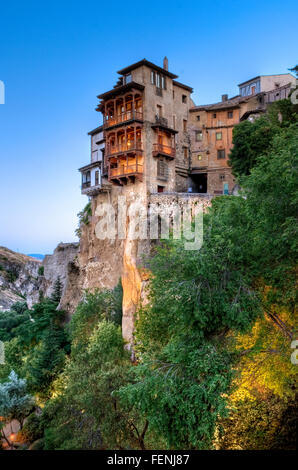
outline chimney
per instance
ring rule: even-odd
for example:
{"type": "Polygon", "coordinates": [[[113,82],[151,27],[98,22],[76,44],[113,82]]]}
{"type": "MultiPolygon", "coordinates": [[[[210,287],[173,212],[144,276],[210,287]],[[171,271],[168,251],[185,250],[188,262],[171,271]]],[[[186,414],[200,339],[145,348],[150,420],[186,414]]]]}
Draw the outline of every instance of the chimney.
{"type": "Polygon", "coordinates": [[[222,97],[222,102],[226,102],[228,99],[228,94],[223,94],[222,97]]]}
{"type": "Polygon", "coordinates": [[[167,72],[168,70],[168,58],[165,56],[163,60],[163,67],[167,72]]]}

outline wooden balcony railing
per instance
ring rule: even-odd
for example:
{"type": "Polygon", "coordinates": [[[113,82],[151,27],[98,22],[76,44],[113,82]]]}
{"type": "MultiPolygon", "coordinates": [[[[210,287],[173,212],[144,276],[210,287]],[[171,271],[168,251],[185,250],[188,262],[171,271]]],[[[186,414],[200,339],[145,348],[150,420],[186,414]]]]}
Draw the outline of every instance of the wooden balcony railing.
{"type": "Polygon", "coordinates": [[[82,183],[81,189],[85,189],[90,187],[91,186],[91,182],[89,181],[82,183]]]}
{"type": "Polygon", "coordinates": [[[136,142],[132,141],[133,142],[129,142],[113,146],[107,145],[107,151],[106,149],[107,156],[123,152],[131,151],[132,152],[138,150],[143,150],[142,144],[141,140],[136,142]]]}
{"type": "Polygon", "coordinates": [[[116,168],[110,168],[109,173],[109,177],[111,178],[124,177],[130,175],[138,174],[142,174],[143,172],[143,165],[138,164],[134,164],[132,165],[127,165],[129,166],[124,165],[120,165],[116,168]]]}
{"type": "Polygon", "coordinates": [[[130,110],[132,111],[127,111],[123,113],[110,117],[105,116],[104,121],[104,127],[109,127],[117,124],[136,119],[137,120],[143,120],[143,113],[135,110],[130,110]]]}
{"type": "Polygon", "coordinates": [[[176,153],[176,149],[173,147],[157,143],[155,144],[153,144],[153,156],[160,154],[173,158],[175,157],[176,153]]]}

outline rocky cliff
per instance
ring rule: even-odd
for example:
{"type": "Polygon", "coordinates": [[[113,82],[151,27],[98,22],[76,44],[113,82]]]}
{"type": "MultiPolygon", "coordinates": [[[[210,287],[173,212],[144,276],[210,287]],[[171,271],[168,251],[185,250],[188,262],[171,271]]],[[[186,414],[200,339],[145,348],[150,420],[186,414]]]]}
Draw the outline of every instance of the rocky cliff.
{"type": "Polygon", "coordinates": [[[41,265],[40,261],[23,254],[16,253],[4,247],[0,247],[0,310],[4,311],[9,309],[16,302],[26,300],[30,308],[39,298],[39,290],[42,280],[39,269],[41,265]]]}
{"type": "Polygon", "coordinates": [[[80,268],[78,262],[79,243],[59,243],[52,255],[46,255],[42,263],[44,269],[43,280],[41,287],[44,295],[48,297],[52,295],[53,286],[58,277],[59,277],[63,287],[62,290],[62,296],[59,308],[63,309],[71,313],[73,312],[81,297],[82,290],[81,285],[82,281],[80,275],[80,268]]]}
{"type": "MultiPolygon", "coordinates": [[[[136,311],[140,302],[145,297],[144,288],[148,275],[142,266],[144,254],[150,251],[151,242],[149,238],[144,240],[132,240],[127,236],[130,222],[129,217],[125,216],[124,238],[101,239],[101,235],[98,231],[97,225],[100,218],[97,214],[97,208],[102,203],[109,202],[113,207],[117,218],[117,197],[123,194],[121,188],[113,188],[112,194],[100,194],[92,199],[92,215],[89,219],[89,223],[81,226],[81,238],[77,261],[78,274],[76,278],[76,283],[71,284],[66,292],[67,298],[74,300],[68,303],[68,307],[74,306],[85,288],[90,290],[115,287],[121,278],[123,289],[123,312],[122,329],[123,337],[130,346],[133,342],[133,336],[136,311]]],[[[163,193],[144,198],[146,207],[152,202],[165,208],[178,204],[182,209],[183,204],[188,204],[193,208],[198,204],[202,206],[204,211],[210,204],[210,198],[182,193],[167,194],[163,193]]],[[[131,204],[137,196],[136,192],[127,195],[127,199],[131,204]]]]}

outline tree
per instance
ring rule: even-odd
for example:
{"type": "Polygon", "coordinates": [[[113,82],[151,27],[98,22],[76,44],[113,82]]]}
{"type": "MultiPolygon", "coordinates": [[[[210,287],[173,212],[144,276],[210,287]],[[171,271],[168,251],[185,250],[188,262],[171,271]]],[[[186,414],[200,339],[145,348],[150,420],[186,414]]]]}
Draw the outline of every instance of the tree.
{"type": "MultiPolygon", "coordinates": [[[[15,372],[11,371],[7,382],[0,384],[0,414],[7,423],[13,420],[18,420],[21,430],[23,426],[24,420],[30,413],[34,405],[34,400],[32,396],[27,393],[27,387],[26,380],[19,378],[15,372]]],[[[3,436],[3,429],[2,434],[3,436]]]]}
{"type": "Polygon", "coordinates": [[[251,169],[255,166],[257,159],[260,155],[268,152],[275,130],[270,124],[268,118],[264,116],[255,120],[254,122],[246,121],[240,123],[233,128],[233,147],[229,155],[228,163],[232,168],[233,174],[237,177],[247,175],[249,174],[251,169]]]}
{"type": "Polygon", "coordinates": [[[232,172],[237,178],[249,175],[252,169],[256,164],[261,155],[270,155],[274,137],[280,134],[283,129],[297,122],[298,112],[298,105],[294,105],[288,97],[288,99],[280,100],[270,104],[267,110],[267,114],[257,119],[253,122],[249,121],[242,122],[235,126],[233,130],[233,147],[230,153],[228,163],[232,168],[232,172]]]}
{"type": "MultiPolygon", "coordinates": [[[[241,179],[245,197],[221,197],[213,200],[211,210],[204,217],[204,242],[200,252],[186,252],[181,241],[167,241],[148,262],[152,273],[150,280],[147,305],[140,309],[135,336],[139,364],[132,369],[134,381],[120,389],[117,395],[148,419],[149,425],[165,438],[168,446],[172,448],[211,448],[219,425],[234,405],[244,417],[245,413],[238,395],[236,404],[231,402],[235,387],[239,389],[242,379],[251,379],[256,390],[249,386],[252,394],[262,389],[264,400],[253,409],[266,409],[265,400],[271,400],[269,408],[284,407],[286,402],[285,389],[293,385],[293,367],[289,364],[290,342],[293,335],[297,249],[297,190],[298,124],[293,124],[282,129],[272,137],[270,152],[263,155],[257,153],[256,163],[249,176],[241,179]],[[253,326],[258,327],[250,339],[253,326]],[[259,376],[254,376],[257,369],[259,376]]],[[[255,411],[253,420],[263,419],[255,411]]],[[[262,443],[271,442],[268,434],[262,443]]],[[[271,432],[266,424],[265,432],[271,432]]],[[[284,411],[277,416],[284,416],[284,411]]]]}
{"type": "Polygon", "coordinates": [[[51,297],[50,297],[52,301],[57,303],[58,305],[61,299],[63,288],[63,284],[61,280],[60,276],[58,276],[55,282],[53,287],[53,291],[51,297]]]}
{"type": "Polygon", "coordinates": [[[51,393],[51,383],[63,369],[65,359],[65,355],[69,352],[69,345],[67,336],[62,323],[64,319],[64,312],[56,309],[58,304],[49,299],[44,299],[41,303],[35,304],[31,310],[27,310],[22,314],[17,314],[14,311],[6,312],[3,321],[0,313],[0,339],[5,340],[5,364],[0,367],[0,375],[3,379],[7,378],[12,369],[16,371],[20,376],[27,379],[29,390],[44,399],[51,393]]]}

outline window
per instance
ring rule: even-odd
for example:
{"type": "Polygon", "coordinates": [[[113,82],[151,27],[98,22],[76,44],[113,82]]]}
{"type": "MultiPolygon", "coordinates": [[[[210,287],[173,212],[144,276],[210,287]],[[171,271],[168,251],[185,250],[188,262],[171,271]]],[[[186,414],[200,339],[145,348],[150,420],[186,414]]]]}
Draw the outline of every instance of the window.
{"type": "Polygon", "coordinates": [[[128,74],[124,76],[124,83],[127,84],[131,82],[132,80],[131,74],[128,74]]]}
{"type": "Polygon", "coordinates": [[[201,131],[196,131],[195,134],[195,139],[198,143],[198,141],[202,141],[203,137],[202,131],[200,130],[201,131]]]}
{"type": "Polygon", "coordinates": [[[220,174],[219,176],[219,180],[222,181],[224,181],[225,177],[225,175],[224,174],[220,174]]]}
{"type": "Polygon", "coordinates": [[[157,188],[157,192],[160,193],[164,192],[164,186],[162,186],[158,185],[157,188]]]}
{"type": "Polygon", "coordinates": [[[186,160],[188,157],[188,148],[187,147],[183,147],[184,157],[186,160]]]}
{"type": "Polygon", "coordinates": [[[176,117],[177,116],[173,115],[173,129],[176,129],[176,117]]]}
{"type": "Polygon", "coordinates": [[[200,115],[197,115],[197,121],[200,121],[200,115]]]}
{"type": "Polygon", "coordinates": [[[256,86],[251,86],[251,94],[255,94],[256,88],[256,86]]]}
{"type": "Polygon", "coordinates": [[[161,87],[160,80],[160,75],[158,74],[156,74],[156,84],[157,88],[160,88],[161,87]]]}
{"type": "Polygon", "coordinates": [[[99,172],[97,169],[95,172],[95,185],[98,185],[99,183],[99,172]]]}
{"type": "Polygon", "coordinates": [[[168,167],[167,163],[161,160],[160,159],[157,163],[157,177],[160,179],[167,180],[168,178],[168,167]]]}
{"type": "Polygon", "coordinates": [[[216,140],[222,140],[222,132],[216,132],[216,140]]]}
{"type": "Polygon", "coordinates": [[[233,118],[233,111],[229,111],[228,113],[228,117],[229,119],[233,118]]]}
{"type": "Polygon", "coordinates": [[[151,76],[150,74],[151,80],[151,84],[156,85],[157,88],[162,89],[166,89],[166,77],[154,71],[151,71],[151,76]]]}
{"type": "Polygon", "coordinates": [[[158,105],[157,106],[157,115],[160,119],[162,116],[162,106],[158,105]]]}
{"type": "Polygon", "coordinates": [[[186,132],[187,128],[187,120],[184,119],[183,122],[183,131],[186,132]]]}
{"type": "Polygon", "coordinates": [[[223,148],[222,150],[218,150],[217,153],[217,159],[224,159],[225,157],[225,151],[223,148]]]}
{"type": "Polygon", "coordinates": [[[213,118],[216,118],[217,114],[216,116],[216,113],[213,113],[213,118]]]}
{"type": "Polygon", "coordinates": [[[183,103],[187,103],[187,96],[186,95],[182,95],[182,101],[183,103]]]}
{"type": "Polygon", "coordinates": [[[174,89],[172,93],[173,95],[173,100],[175,97],[175,93],[174,89]]]}

